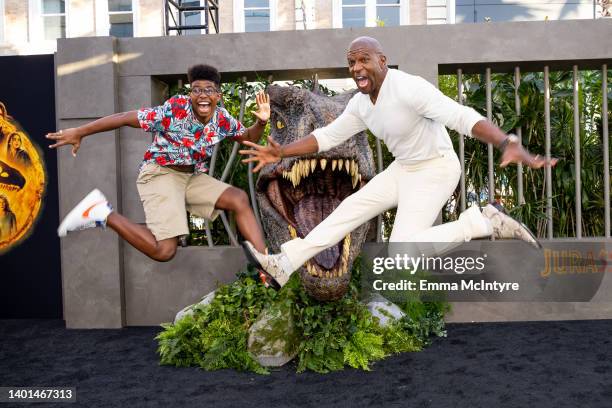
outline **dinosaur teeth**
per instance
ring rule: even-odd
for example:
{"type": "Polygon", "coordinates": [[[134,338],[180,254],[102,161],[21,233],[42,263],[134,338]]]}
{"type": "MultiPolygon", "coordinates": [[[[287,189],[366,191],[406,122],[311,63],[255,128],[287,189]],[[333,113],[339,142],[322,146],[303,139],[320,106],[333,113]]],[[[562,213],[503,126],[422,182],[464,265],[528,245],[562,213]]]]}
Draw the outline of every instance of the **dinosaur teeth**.
{"type": "Polygon", "coordinates": [[[292,170],[291,179],[294,189],[300,182],[299,166],[293,166],[292,170]]]}
{"type": "Polygon", "coordinates": [[[13,185],[10,185],[2,183],[0,183],[0,189],[6,190],[9,191],[17,191],[21,188],[13,185]]]}
{"type": "Polygon", "coordinates": [[[314,266],[310,263],[307,263],[307,270],[310,276],[316,276],[316,270],[314,266]]]}
{"type": "Polygon", "coordinates": [[[331,165],[332,171],[338,170],[339,171],[346,171],[347,175],[350,176],[351,180],[352,189],[356,189],[362,180],[362,176],[359,172],[359,164],[353,159],[317,159],[314,158],[295,161],[290,170],[285,170],[281,173],[283,178],[290,181],[295,189],[300,184],[302,180],[314,173],[317,168],[317,163],[319,163],[321,170],[325,170],[327,167],[328,161],[331,160],[331,165]]]}
{"type": "Polygon", "coordinates": [[[351,236],[349,233],[344,239],[343,242],[343,246],[341,263],[339,273],[340,276],[347,272],[348,266],[348,260],[350,252],[351,236]]]}
{"type": "Polygon", "coordinates": [[[349,233],[344,239],[343,242],[343,251],[348,251],[351,241],[351,237],[349,233]]]}

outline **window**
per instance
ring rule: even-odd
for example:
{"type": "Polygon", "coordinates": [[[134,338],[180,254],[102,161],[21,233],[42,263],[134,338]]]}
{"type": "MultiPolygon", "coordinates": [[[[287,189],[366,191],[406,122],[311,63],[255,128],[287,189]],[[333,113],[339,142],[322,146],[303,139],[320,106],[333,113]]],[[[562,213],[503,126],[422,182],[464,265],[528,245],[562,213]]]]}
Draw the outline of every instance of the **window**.
{"type": "Polygon", "coordinates": [[[29,42],[41,44],[42,48],[38,47],[40,51],[54,52],[56,39],[70,37],[70,23],[69,19],[70,11],[70,2],[63,0],[28,0],[28,24],[29,42]]]}
{"type": "Polygon", "coordinates": [[[366,5],[365,0],[342,0],[342,28],[355,27],[366,27],[366,5]]]}
{"type": "Polygon", "coordinates": [[[522,0],[503,2],[494,1],[488,2],[475,2],[472,0],[456,0],[455,15],[456,23],[480,23],[487,22],[530,21],[558,20],[575,19],[591,19],[595,18],[594,2],[583,0],[570,0],[561,2],[553,1],[534,1],[522,0]]]}
{"type": "Polygon", "coordinates": [[[245,0],[244,8],[245,32],[257,32],[270,31],[270,13],[269,0],[245,0]]]}
{"type": "Polygon", "coordinates": [[[96,12],[96,35],[101,36],[128,37],[134,37],[136,33],[136,7],[137,1],[129,0],[98,0],[95,2],[96,12]]]}
{"type": "Polygon", "coordinates": [[[134,37],[134,17],[132,4],[132,0],[108,0],[108,17],[110,26],[109,35],[117,37],[134,37]]]}
{"type": "MultiPolygon", "coordinates": [[[[201,25],[203,24],[201,11],[187,11],[183,13],[184,22],[183,20],[183,25],[201,25]]],[[[189,1],[185,1],[181,4],[184,6],[201,6],[201,0],[193,0],[189,1]]],[[[186,35],[197,35],[202,34],[202,30],[198,29],[192,29],[188,30],[184,30],[183,33],[186,35]]]]}
{"type": "Polygon", "coordinates": [[[394,26],[409,24],[409,17],[408,0],[334,0],[334,28],[340,28],[357,27],[394,26]]]}
{"type": "Polygon", "coordinates": [[[234,0],[234,32],[256,32],[271,31],[275,30],[276,0],[234,0]]]}
{"type": "Polygon", "coordinates": [[[41,12],[43,28],[43,38],[46,40],[53,40],[66,37],[66,19],[65,0],[42,0],[41,8],[41,12]]]}
{"type": "Polygon", "coordinates": [[[376,9],[376,19],[377,25],[390,26],[400,26],[400,16],[401,12],[400,8],[400,0],[377,0],[376,9]]]}

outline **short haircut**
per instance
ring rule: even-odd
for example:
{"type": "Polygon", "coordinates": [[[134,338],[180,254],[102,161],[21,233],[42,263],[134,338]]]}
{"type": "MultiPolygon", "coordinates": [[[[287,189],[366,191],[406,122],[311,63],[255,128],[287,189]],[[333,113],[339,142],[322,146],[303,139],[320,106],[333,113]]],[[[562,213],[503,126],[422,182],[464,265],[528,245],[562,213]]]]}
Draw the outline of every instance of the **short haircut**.
{"type": "Polygon", "coordinates": [[[200,65],[195,65],[189,68],[188,73],[188,79],[190,84],[198,80],[207,80],[212,82],[216,84],[217,88],[220,88],[220,83],[221,77],[217,69],[209,65],[199,64],[200,65]]]}

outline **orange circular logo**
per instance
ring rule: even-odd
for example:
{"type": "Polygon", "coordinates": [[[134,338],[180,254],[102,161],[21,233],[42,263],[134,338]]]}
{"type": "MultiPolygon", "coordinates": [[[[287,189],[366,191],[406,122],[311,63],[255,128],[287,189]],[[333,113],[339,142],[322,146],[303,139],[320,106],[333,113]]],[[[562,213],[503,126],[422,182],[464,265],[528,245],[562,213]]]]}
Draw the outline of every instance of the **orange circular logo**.
{"type": "Polygon", "coordinates": [[[0,103],[0,253],[8,250],[17,244],[30,233],[39,215],[45,190],[46,180],[45,168],[42,156],[37,146],[32,142],[27,134],[16,121],[9,114],[4,104],[0,103]]]}

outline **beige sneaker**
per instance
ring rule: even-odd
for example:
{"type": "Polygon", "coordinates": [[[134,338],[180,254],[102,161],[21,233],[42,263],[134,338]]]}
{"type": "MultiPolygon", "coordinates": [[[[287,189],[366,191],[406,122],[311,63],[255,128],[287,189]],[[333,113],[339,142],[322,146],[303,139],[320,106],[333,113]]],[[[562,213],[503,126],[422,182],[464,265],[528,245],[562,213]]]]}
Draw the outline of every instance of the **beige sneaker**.
{"type": "Polygon", "coordinates": [[[266,287],[272,287],[275,289],[279,289],[287,283],[291,274],[285,271],[281,257],[286,256],[282,254],[269,255],[258,252],[250,242],[245,240],[241,244],[248,261],[253,266],[258,269],[260,278],[266,287]]]}
{"type": "Polygon", "coordinates": [[[529,229],[528,227],[508,215],[503,207],[497,203],[489,203],[482,211],[482,215],[489,220],[493,229],[493,237],[496,239],[519,239],[529,243],[539,249],[541,246],[536,237],[529,229]]]}

